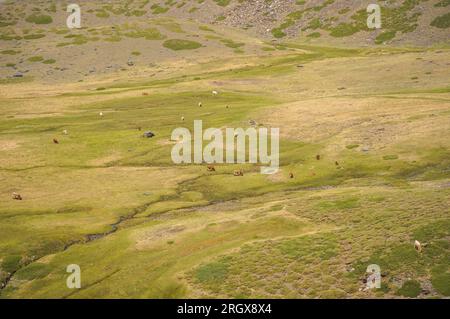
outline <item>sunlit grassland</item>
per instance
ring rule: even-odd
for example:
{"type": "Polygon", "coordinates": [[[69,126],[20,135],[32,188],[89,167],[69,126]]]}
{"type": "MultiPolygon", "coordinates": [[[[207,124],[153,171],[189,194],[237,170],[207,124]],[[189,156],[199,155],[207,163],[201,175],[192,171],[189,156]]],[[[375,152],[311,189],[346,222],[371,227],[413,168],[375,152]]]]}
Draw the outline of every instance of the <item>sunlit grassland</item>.
{"type": "Polygon", "coordinates": [[[14,273],[0,297],[135,298],[188,297],[388,297],[413,294],[416,283],[409,283],[401,289],[407,278],[432,287],[431,296],[448,296],[449,141],[449,97],[443,81],[449,75],[437,67],[429,74],[428,64],[417,64],[409,70],[402,68],[420,57],[443,63],[445,56],[436,56],[434,52],[375,52],[303,46],[296,48],[307,52],[287,52],[283,55],[249,59],[247,64],[234,69],[219,70],[212,64],[191,74],[178,74],[162,79],[126,82],[70,92],[56,96],[0,100],[0,199],[0,275],[2,280],[14,273]],[[272,177],[259,174],[260,165],[216,165],[216,172],[207,172],[205,165],[173,165],[169,154],[174,143],[169,138],[174,127],[187,127],[192,131],[193,120],[203,120],[203,127],[250,127],[249,120],[254,119],[263,127],[281,128],[280,172],[272,177]],[[370,262],[379,263],[386,274],[383,289],[373,294],[360,292],[365,268],[370,262]],[[82,290],[68,290],[65,284],[66,266],[75,263],[82,268],[82,290]],[[416,253],[412,243],[416,238],[428,244],[422,256],[416,253]],[[423,83],[411,79],[414,72],[429,76],[423,83]],[[21,192],[24,201],[12,201],[11,192],[21,192]],[[38,106],[35,114],[30,114],[24,103],[38,106]],[[141,137],[148,129],[157,135],[151,139],[141,137]],[[244,177],[232,176],[235,169],[244,169],[244,177]],[[380,66],[387,64],[392,70],[388,77],[380,66]],[[211,92],[214,88],[220,92],[216,97],[211,92]]]}

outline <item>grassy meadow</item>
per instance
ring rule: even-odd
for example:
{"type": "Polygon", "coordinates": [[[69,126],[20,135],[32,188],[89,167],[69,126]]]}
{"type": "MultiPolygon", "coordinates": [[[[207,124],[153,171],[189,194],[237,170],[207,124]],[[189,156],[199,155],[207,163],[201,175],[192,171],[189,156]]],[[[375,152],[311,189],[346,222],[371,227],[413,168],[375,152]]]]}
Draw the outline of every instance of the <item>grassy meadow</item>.
{"type": "Polygon", "coordinates": [[[427,76],[427,64],[416,64],[412,70],[396,69],[396,65],[407,64],[419,58],[445,64],[449,51],[409,50],[388,52],[372,50],[340,50],[307,47],[305,53],[290,52],[278,57],[252,57],[253,66],[241,66],[229,71],[208,70],[209,65],[193,79],[183,74],[151,82],[109,85],[100,90],[96,88],[39,94],[37,89],[20,83],[20,90],[33,90],[32,97],[14,97],[1,99],[1,220],[0,224],[2,273],[8,284],[1,292],[2,297],[59,298],[262,297],[377,297],[420,296],[426,288],[429,296],[449,296],[449,222],[449,92],[443,84],[448,74],[439,69],[427,76]],[[205,127],[246,127],[250,118],[267,127],[281,127],[281,172],[275,175],[260,175],[257,165],[243,165],[245,177],[233,177],[234,165],[216,166],[216,172],[208,172],[204,165],[173,166],[170,157],[172,129],[182,126],[192,129],[193,119],[203,119],[205,127]],[[362,292],[365,266],[371,263],[381,264],[383,274],[383,288],[375,292],[362,292]],[[73,262],[82,268],[83,289],[70,291],[65,284],[65,267],[73,262]],[[428,244],[422,255],[414,250],[413,241],[418,238],[428,244]],[[152,130],[157,136],[152,139],[142,138],[139,128],[152,130]],[[211,95],[212,81],[220,82],[219,96],[211,95]],[[12,201],[9,195],[14,191],[22,194],[24,201],[12,201]],[[415,73],[427,78],[421,83],[410,80],[415,73]],[[410,281],[419,283],[421,289],[409,292],[410,281]],[[377,65],[391,68],[389,76],[377,65]],[[351,67],[354,73],[344,74],[351,67]]]}
{"type": "MultiPolygon", "coordinates": [[[[81,30],[91,36],[52,32],[65,39],[51,42],[55,52],[71,48],[77,51],[99,41],[108,47],[128,38],[159,43],[169,57],[158,65],[119,73],[92,75],[81,80],[63,81],[27,76],[0,80],[0,298],[449,298],[450,292],[450,100],[449,72],[450,50],[447,46],[423,47],[394,47],[384,46],[360,48],[319,46],[293,39],[274,44],[227,29],[219,30],[190,21],[179,23],[160,18],[156,30],[124,24],[112,31],[101,26],[81,30]],[[214,173],[205,165],[174,165],[171,159],[173,129],[187,126],[192,132],[194,120],[203,120],[203,128],[250,127],[253,120],[259,127],[280,128],[280,171],[273,175],[260,175],[260,164],[216,164],[214,173]],[[364,291],[367,265],[381,265],[382,288],[364,291]],[[67,266],[75,263],[81,267],[82,289],[67,289],[67,266]],[[425,246],[420,254],[413,248],[416,239],[425,246]],[[147,130],[156,134],[152,139],[141,137],[147,130]],[[233,171],[242,169],[245,176],[233,177],[233,171]],[[13,192],[21,194],[22,201],[12,199],[13,192]],[[194,29],[202,34],[199,38],[191,36],[194,29]]],[[[25,63],[39,67],[60,67],[56,54],[33,53],[25,63]]],[[[15,51],[11,49],[0,56],[12,67],[15,51]]],[[[93,12],[100,19],[114,13],[113,7],[93,12]]],[[[138,64],[145,50],[128,47],[138,64]]],[[[32,16],[36,24],[50,23],[46,17],[32,16]]],[[[154,5],[153,15],[165,9],[154,5]]],[[[288,25],[270,32],[285,32],[288,25]]],[[[137,10],[129,14],[141,16],[137,10]]],[[[32,36],[30,42],[41,37],[32,36]]]]}

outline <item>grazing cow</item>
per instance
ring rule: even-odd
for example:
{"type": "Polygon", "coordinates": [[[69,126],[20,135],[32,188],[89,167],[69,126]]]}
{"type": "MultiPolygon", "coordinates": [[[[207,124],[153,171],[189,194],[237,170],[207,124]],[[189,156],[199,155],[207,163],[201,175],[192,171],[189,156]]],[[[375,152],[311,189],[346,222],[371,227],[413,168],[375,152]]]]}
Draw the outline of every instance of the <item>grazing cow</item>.
{"type": "Polygon", "coordinates": [[[218,91],[214,90],[213,92],[212,90],[212,94],[216,96],[219,94],[218,91]]]}
{"type": "Polygon", "coordinates": [[[103,112],[100,112],[99,115],[100,116],[102,117],[103,116],[103,112]]]}
{"type": "Polygon", "coordinates": [[[321,155],[316,155],[316,159],[319,160],[321,159],[321,155]]]}
{"type": "Polygon", "coordinates": [[[199,102],[198,105],[200,107],[202,107],[202,102],[199,102]]]}
{"type": "Polygon", "coordinates": [[[422,251],[422,244],[417,240],[415,240],[414,246],[416,251],[418,251],[420,254],[422,251]]]}
{"type": "Polygon", "coordinates": [[[65,128],[63,131],[64,136],[65,135],[69,134],[68,133],[68,132],[65,128]]]}
{"type": "Polygon", "coordinates": [[[148,96],[148,93],[144,92],[141,94],[144,96],[148,96]]]}
{"type": "Polygon", "coordinates": [[[335,161],[335,165],[337,166],[341,166],[339,164],[339,162],[335,161]]]}
{"type": "Polygon", "coordinates": [[[20,194],[14,192],[12,195],[12,198],[15,200],[22,200],[22,198],[20,194]]]}
{"type": "Polygon", "coordinates": [[[244,174],[242,170],[235,170],[233,174],[235,176],[244,176],[244,174]]]}
{"type": "Polygon", "coordinates": [[[292,173],[290,173],[289,176],[290,179],[293,179],[294,178],[294,174],[292,173]]]}
{"type": "Polygon", "coordinates": [[[59,144],[59,141],[55,138],[53,138],[53,143],[55,144],[59,144]]]}
{"type": "Polygon", "coordinates": [[[211,172],[215,172],[216,171],[214,166],[210,165],[208,165],[207,168],[208,171],[211,172]]]}
{"type": "Polygon", "coordinates": [[[181,121],[185,121],[185,117],[183,115],[181,118],[181,121]]]}

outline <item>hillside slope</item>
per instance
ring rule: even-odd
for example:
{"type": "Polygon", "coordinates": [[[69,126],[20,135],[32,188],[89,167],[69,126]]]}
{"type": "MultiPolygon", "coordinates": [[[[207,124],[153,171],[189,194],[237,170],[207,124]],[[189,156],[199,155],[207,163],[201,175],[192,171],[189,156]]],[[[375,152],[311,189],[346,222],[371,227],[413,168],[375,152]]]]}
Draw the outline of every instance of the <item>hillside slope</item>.
{"type": "Polygon", "coordinates": [[[195,63],[200,60],[214,61],[217,57],[256,55],[270,55],[287,48],[282,44],[286,42],[355,47],[388,45],[403,46],[445,46],[449,44],[449,0],[424,1],[420,0],[391,1],[381,3],[383,28],[379,30],[367,30],[365,9],[369,1],[351,1],[313,0],[309,1],[277,0],[221,1],[217,0],[193,1],[169,1],[163,2],[143,0],[113,1],[80,1],[82,16],[82,29],[71,29],[66,28],[66,3],[49,0],[37,1],[8,1],[0,4],[0,74],[3,81],[26,81],[35,78],[52,83],[59,81],[83,81],[89,76],[116,73],[129,76],[154,76],[164,70],[168,70],[178,63],[195,63]]]}

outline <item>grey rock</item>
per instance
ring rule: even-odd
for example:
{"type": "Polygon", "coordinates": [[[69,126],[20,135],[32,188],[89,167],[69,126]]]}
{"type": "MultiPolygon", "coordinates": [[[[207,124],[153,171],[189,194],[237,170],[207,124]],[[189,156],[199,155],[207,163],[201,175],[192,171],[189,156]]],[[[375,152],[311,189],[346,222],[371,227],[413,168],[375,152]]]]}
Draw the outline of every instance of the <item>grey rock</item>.
{"type": "Polygon", "coordinates": [[[144,133],[143,136],[143,137],[148,138],[152,138],[156,135],[152,132],[150,131],[148,131],[144,133]]]}

